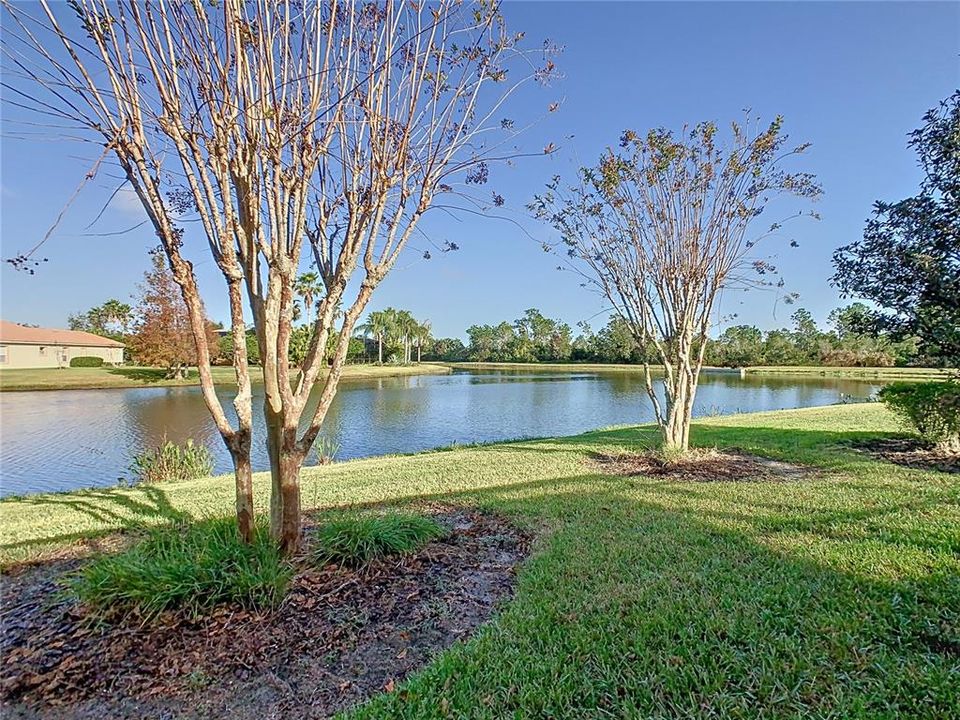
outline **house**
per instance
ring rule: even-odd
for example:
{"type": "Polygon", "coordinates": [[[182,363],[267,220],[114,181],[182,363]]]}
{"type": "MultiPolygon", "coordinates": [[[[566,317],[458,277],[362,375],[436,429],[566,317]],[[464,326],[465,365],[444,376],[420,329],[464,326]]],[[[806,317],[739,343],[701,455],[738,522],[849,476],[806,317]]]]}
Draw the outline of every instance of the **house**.
{"type": "Polygon", "coordinates": [[[47,368],[68,367],[72,358],[83,356],[101,357],[106,364],[119,364],[123,362],[124,344],[114,340],[87,332],[56,329],[29,327],[0,319],[0,368],[47,368]]]}

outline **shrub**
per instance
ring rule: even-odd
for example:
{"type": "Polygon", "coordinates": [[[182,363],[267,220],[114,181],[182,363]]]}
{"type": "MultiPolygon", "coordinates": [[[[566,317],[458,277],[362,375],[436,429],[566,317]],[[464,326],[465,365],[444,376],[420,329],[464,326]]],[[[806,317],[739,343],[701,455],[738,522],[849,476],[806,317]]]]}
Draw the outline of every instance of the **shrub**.
{"type": "Polygon", "coordinates": [[[887,406],[903,419],[924,438],[949,448],[960,450],[960,383],[953,381],[941,382],[913,383],[895,383],[881,389],[879,397],[887,406]]]}
{"type": "Polygon", "coordinates": [[[317,465],[327,465],[333,463],[340,448],[340,443],[335,437],[325,434],[321,434],[315,442],[313,448],[317,461],[317,465]]]}
{"type": "Polygon", "coordinates": [[[210,452],[205,446],[195,444],[191,438],[181,445],[165,439],[161,445],[153,449],[134,455],[130,468],[137,481],[147,484],[188,480],[211,475],[215,462],[210,452]]]}
{"type": "Polygon", "coordinates": [[[314,558],[320,563],[336,563],[353,567],[358,567],[382,556],[393,554],[410,554],[430,541],[445,534],[445,529],[432,519],[420,516],[393,513],[385,515],[370,515],[332,521],[321,526],[316,532],[314,558]]]}
{"type": "Polygon", "coordinates": [[[822,365],[837,367],[889,367],[894,365],[895,359],[893,355],[882,349],[868,349],[864,350],[836,348],[824,351],[821,355],[820,361],[822,365]]]}
{"type": "Polygon", "coordinates": [[[71,367],[87,367],[94,368],[103,366],[104,362],[103,358],[92,356],[79,356],[71,359],[69,365],[71,367]]]}
{"type": "Polygon", "coordinates": [[[151,530],[146,538],[124,551],[96,559],[70,579],[69,588],[79,600],[102,618],[132,614],[147,620],[167,610],[179,610],[195,618],[204,610],[222,603],[236,603],[251,610],[273,608],[282,600],[293,570],[282,558],[266,527],[258,523],[253,544],[247,545],[241,541],[234,518],[204,521],[187,525],[170,525],[151,530]]]}

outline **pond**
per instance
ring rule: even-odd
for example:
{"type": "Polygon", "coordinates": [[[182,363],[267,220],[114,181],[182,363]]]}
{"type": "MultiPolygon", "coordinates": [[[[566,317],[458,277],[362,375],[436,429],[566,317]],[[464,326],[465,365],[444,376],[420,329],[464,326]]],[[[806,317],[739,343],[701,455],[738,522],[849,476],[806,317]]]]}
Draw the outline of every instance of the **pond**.
{"type": "MultiPolygon", "coordinates": [[[[323,434],[325,446],[335,449],[336,460],[423,450],[442,446],[527,437],[567,435],[610,425],[648,423],[654,415],[639,372],[510,370],[458,371],[450,375],[429,375],[344,381],[331,408],[323,434]]],[[[129,476],[131,454],[160,444],[164,437],[179,442],[191,438],[214,451],[217,472],[230,472],[230,458],[212,423],[197,387],[0,392],[0,495],[23,494],[112,485],[129,476]]],[[[869,397],[881,386],[876,382],[844,379],[741,376],[735,373],[704,372],[694,409],[697,416],[823,405],[869,397]]],[[[253,462],[256,470],[266,469],[267,461],[259,409],[263,386],[254,386],[256,433],[253,462]]],[[[219,391],[225,406],[232,411],[230,387],[219,391]]]]}

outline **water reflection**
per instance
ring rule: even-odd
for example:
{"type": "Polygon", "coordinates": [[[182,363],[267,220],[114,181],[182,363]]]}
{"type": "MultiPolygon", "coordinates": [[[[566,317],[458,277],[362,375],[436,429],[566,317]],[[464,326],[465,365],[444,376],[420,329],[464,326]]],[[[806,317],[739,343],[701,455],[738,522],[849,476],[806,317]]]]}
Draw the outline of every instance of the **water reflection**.
{"type": "MultiPolygon", "coordinates": [[[[341,459],[421,450],[444,445],[524,437],[572,434],[604,425],[650,422],[652,415],[641,372],[565,372],[513,369],[501,371],[465,371],[446,376],[421,376],[344,381],[329,413],[323,434],[341,459]]],[[[180,443],[190,437],[212,448],[218,472],[230,471],[230,459],[210,419],[198,388],[140,388],[108,390],[0,393],[0,494],[17,494],[113,484],[127,473],[131,454],[159,444],[166,438],[180,443]]],[[[704,373],[694,413],[704,415],[832,404],[844,396],[866,398],[879,389],[876,383],[852,379],[803,378],[739,376],[733,373],[704,373]]],[[[262,417],[255,411],[257,442],[252,455],[258,470],[267,466],[262,417]]],[[[227,387],[218,392],[229,417],[233,417],[230,391],[227,387]]],[[[254,388],[256,407],[262,402],[262,388],[254,388]]],[[[308,414],[316,407],[317,396],[308,405],[308,414]]]]}

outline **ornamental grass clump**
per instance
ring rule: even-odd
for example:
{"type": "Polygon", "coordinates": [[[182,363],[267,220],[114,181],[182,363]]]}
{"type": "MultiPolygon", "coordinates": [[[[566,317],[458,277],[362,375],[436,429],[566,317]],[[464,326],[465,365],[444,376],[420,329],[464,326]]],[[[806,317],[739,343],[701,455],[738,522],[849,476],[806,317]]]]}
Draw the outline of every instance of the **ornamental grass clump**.
{"type": "Polygon", "coordinates": [[[184,481],[208,476],[212,473],[214,466],[213,456],[205,446],[194,443],[191,438],[181,445],[165,439],[160,445],[144,452],[134,455],[130,468],[137,482],[149,484],[184,481]]]}
{"type": "Polygon", "coordinates": [[[416,515],[393,513],[384,515],[366,515],[327,522],[318,528],[315,535],[313,557],[320,564],[332,563],[356,568],[367,564],[376,559],[389,555],[408,555],[416,551],[429,542],[443,536],[446,532],[442,526],[432,519],[416,515]]]}
{"type": "Polygon", "coordinates": [[[258,525],[252,543],[247,545],[240,539],[235,518],[221,518],[189,524],[170,525],[150,530],[144,539],[121,552],[100,557],[84,567],[68,581],[68,589],[95,615],[103,618],[133,616],[149,620],[166,611],[177,611],[194,618],[218,604],[231,603],[250,609],[269,609],[277,606],[282,599],[293,573],[291,566],[282,558],[265,525],[258,525]]]}

